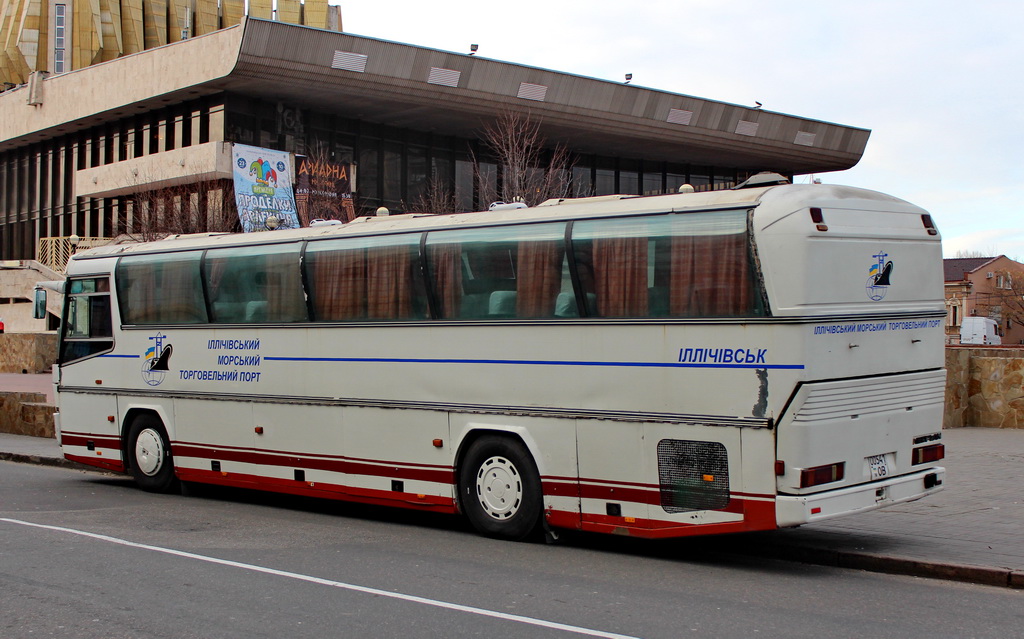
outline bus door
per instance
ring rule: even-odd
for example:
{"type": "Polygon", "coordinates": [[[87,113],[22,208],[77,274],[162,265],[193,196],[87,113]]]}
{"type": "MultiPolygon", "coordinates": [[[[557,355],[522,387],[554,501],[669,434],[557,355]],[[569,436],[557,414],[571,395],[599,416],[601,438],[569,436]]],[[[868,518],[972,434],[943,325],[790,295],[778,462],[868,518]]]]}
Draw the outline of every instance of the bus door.
{"type": "Polygon", "coordinates": [[[84,463],[97,464],[114,469],[123,468],[117,422],[117,396],[112,392],[105,392],[105,387],[117,386],[119,367],[116,360],[101,357],[114,349],[112,325],[109,276],[70,277],[66,287],[65,309],[60,342],[58,387],[61,419],[61,443],[66,454],[81,459],[84,463]],[[90,365],[77,365],[88,360],[90,365]]]}

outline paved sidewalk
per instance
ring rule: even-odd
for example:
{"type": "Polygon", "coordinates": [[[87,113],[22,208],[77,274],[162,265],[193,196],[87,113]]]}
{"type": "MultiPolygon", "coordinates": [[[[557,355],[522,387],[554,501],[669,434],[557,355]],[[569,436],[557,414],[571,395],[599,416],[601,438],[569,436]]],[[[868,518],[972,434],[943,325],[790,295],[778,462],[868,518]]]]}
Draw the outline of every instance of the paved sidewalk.
{"type": "Polygon", "coordinates": [[[945,490],[918,501],[792,529],[756,534],[773,544],[779,556],[808,562],[1020,588],[1024,586],[1024,429],[959,428],[943,430],[947,458],[942,462],[946,469],[945,490]]]}
{"type": "MultiPolygon", "coordinates": [[[[947,454],[946,490],[919,501],[797,528],[730,537],[738,541],[745,537],[757,540],[755,553],[763,555],[766,547],[780,558],[818,564],[963,581],[1024,589],[1024,456],[1024,430],[965,428],[944,431],[947,454]]],[[[55,440],[0,433],[0,459],[72,467],[62,456],[55,440]]],[[[728,544],[734,550],[742,553],[743,543],[728,544]]]]}
{"type": "Polygon", "coordinates": [[[37,374],[0,373],[0,391],[13,392],[33,392],[45,394],[48,402],[52,403],[54,401],[53,394],[52,377],[51,373],[37,374]]]}

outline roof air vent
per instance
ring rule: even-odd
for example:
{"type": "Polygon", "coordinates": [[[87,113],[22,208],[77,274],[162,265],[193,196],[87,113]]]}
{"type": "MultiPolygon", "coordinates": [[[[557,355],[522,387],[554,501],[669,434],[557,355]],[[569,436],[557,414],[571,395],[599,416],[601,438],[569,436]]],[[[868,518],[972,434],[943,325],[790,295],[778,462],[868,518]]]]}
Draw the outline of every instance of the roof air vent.
{"type": "Polygon", "coordinates": [[[693,115],[693,111],[680,109],[670,108],[666,122],[681,125],[689,125],[693,115]]]}
{"type": "Polygon", "coordinates": [[[539,101],[545,101],[546,97],[547,86],[522,82],[521,82],[517,97],[524,99],[539,101]]]}
{"type": "Polygon", "coordinates": [[[732,188],[735,190],[749,188],[754,188],[789,184],[790,182],[787,178],[780,174],[773,172],[761,172],[752,176],[743,182],[732,188]]]}
{"type": "Polygon", "coordinates": [[[793,143],[797,145],[808,146],[814,146],[816,138],[816,134],[811,132],[798,131],[794,139],[793,143]]]}
{"type": "Polygon", "coordinates": [[[461,72],[457,70],[446,69],[437,67],[431,67],[427,82],[432,84],[458,88],[461,72]]]}
{"type": "Polygon", "coordinates": [[[331,66],[332,68],[362,73],[365,72],[368,56],[352,52],[339,51],[335,51],[331,66]]]}
{"type": "Polygon", "coordinates": [[[759,124],[751,121],[739,120],[734,131],[736,134],[748,136],[756,136],[759,124]]]}
{"type": "Polygon", "coordinates": [[[528,205],[523,202],[515,202],[507,203],[499,201],[490,204],[488,208],[489,211],[514,210],[529,208],[528,205]]]}

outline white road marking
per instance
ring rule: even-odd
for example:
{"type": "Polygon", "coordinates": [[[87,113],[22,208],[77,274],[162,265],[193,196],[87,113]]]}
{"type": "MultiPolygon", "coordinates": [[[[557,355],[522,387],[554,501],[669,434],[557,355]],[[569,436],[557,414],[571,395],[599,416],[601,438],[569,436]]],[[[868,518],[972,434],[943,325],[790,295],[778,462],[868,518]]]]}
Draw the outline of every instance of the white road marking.
{"type": "Polygon", "coordinates": [[[608,639],[639,639],[631,636],[596,630],[529,617],[505,613],[406,594],[372,588],[296,573],[156,546],[138,543],[114,537],[63,527],[47,525],[7,518],[0,518],[3,522],[82,536],[134,548],[145,550],[272,575],[284,577],[321,585],[436,607],[568,632],[583,635],[608,639]]]}

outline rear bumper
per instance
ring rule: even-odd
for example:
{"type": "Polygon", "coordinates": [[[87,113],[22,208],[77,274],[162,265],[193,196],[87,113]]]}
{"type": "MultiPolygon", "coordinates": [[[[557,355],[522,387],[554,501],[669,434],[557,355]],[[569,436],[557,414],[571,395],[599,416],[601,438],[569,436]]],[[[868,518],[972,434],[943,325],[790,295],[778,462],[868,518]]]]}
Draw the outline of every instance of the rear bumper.
{"type": "Polygon", "coordinates": [[[895,504],[912,501],[942,490],[945,479],[945,468],[933,467],[916,473],[885,480],[815,494],[796,496],[778,495],[776,499],[776,517],[778,527],[790,527],[855,513],[868,511],[895,504]]]}

